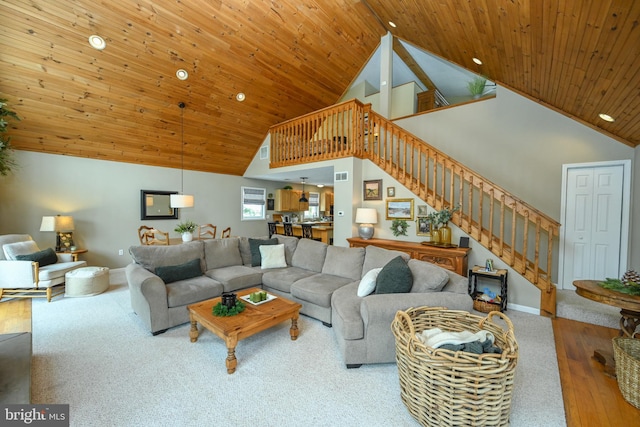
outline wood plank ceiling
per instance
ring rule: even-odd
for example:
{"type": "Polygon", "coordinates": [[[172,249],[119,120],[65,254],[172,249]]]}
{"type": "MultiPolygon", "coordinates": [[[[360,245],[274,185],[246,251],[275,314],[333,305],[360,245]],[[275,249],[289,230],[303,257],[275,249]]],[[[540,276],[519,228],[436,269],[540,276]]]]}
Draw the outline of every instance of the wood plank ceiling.
{"type": "Polygon", "coordinates": [[[22,118],[11,131],[13,146],[18,149],[176,168],[181,167],[181,113],[184,113],[184,165],[186,169],[241,175],[254,157],[271,125],[333,104],[346,90],[388,30],[396,36],[516,90],[602,130],[631,147],[640,144],[640,28],[640,2],[629,1],[473,0],[366,0],[224,0],[115,0],[3,0],[0,4],[0,94],[22,118]],[[106,39],[107,47],[101,51],[91,48],[86,40],[93,33],[106,39]],[[597,114],[603,112],[617,118],[613,123],[603,122],[597,114]],[[188,81],[175,78],[178,68],[189,71],[188,81]],[[235,100],[239,91],[247,94],[244,103],[235,100]],[[482,67],[472,63],[473,56],[483,59],[482,67]]]}

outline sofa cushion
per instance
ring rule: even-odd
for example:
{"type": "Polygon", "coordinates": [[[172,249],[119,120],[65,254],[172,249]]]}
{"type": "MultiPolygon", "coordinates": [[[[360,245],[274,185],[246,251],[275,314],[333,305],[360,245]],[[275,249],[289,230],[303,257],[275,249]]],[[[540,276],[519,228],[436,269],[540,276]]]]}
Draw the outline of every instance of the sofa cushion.
{"type": "Polygon", "coordinates": [[[414,259],[412,259],[407,263],[411,271],[413,278],[413,285],[410,292],[414,293],[437,292],[441,291],[450,278],[445,269],[436,265],[427,262],[414,259]]]}
{"type": "Polygon", "coordinates": [[[54,264],[59,260],[55,252],[52,248],[48,248],[43,250],[29,254],[19,254],[15,256],[15,260],[22,260],[38,262],[40,267],[48,265],[54,264]]]}
{"type": "Polygon", "coordinates": [[[377,278],[382,268],[374,268],[365,274],[361,280],[358,286],[357,295],[359,297],[363,297],[368,295],[374,292],[376,286],[377,278]]]}
{"type": "Polygon", "coordinates": [[[288,265],[292,265],[292,258],[295,251],[298,243],[300,239],[296,237],[280,235],[276,235],[273,237],[277,238],[278,242],[285,245],[285,259],[288,265]]]}
{"type": "Polygon", "coordinates": [[[333,292],[337,289],[354,281],[350,279],[337,276],[319,273],[297,281],[291,287],[291,295],[301,300],[323,307],[331,308],[331,297],[333,292]]]}
{"type": "Polygon", "coordinates": [[[60,262],[52,264],[39,268],[39,275],[38,277],[40,286],[44,282],[50,281],[54,281],[58,279],[64,278],[66,273],[73,270],[87,266],[86,261],[77,261],[73,262],[60,262]]]}
{"type": "Polygon", "coordinates": [[[143,245],[130,247],[129,252],[135,262],[143,267],[150,272],[155,273],[155,268],[159,266],[177,265],[185,263],[196,258],[201,259],[201,265],[204,261],[203,245],[202,241],[194,241],[175,245],[163,246],[143,245]]]}
{"type": "Polygon", "coordinates": [[[167,303],[168,307],[179,307],[217,297],[221,295],[223,291],[223,286],[218,282],[204,275],[186,280],[178,281],[166,285],[167,295],[167,303]]]}
{"type": "Polygon", "coordinates": [[[410,259],[409,255],[403,252],[399,251],[390,250],[370,245],[366,247],[366,249],[362,272],[362,278],[370,269],[383,267],[390,261],[396,257],[399,256],[406,260],[410,259]]]}
{"type": "Polygon", "coordinates": [[[296,267],[289,267],[282,269],[274,269],[265,271],[262,276],[262,282],[264,286],[286,293],[290,293],[292,284],[304,278],[317,274],[317,273],[304,269],[296,267]]]}
{"type": "Polygon", "coordinates": [[[284,244],[278,244],[276,245],[261,245],[259,248],[262,260],[261,263],[261,269],[283,268],[287,267],[285,257],[284,244]]]}
{"type": "Polygon", "coordinates": [[[321,273],[324,263],[328,245],[327,244],[309,239],[300,239],[293,255],[291,265],[297,267],[309,270],[317,273],[321,273]]]}
{"type": "Polygon", "coordinates": [[[162,266],[156,267],[155,274],[163,280],[165,284],[200,276],[203,275],[199,257],[182,264],[169,266],[162,266]]]}
{"type": "Polygon", "coordinates": [[[262,274],[260,270],[257,270],[251,267],[240,265],[231,266],[218,268],[206,271],[205,274],[222,284],[224,292],[229,292],[253,286],[260,286],[262,282],[262,274]]]}
{"type": "Polygon", "coordinates": [[[380,272],[377,278],[375,292],[376,294],[395,293],[409,293],[413,284],[413,277],[410,269],[406,262],[402,257],[398,256],[385,265],[380,272]]]}
{"type": "Polygon", "coordinates": [[[352,248],[335,246],[328,246],[324,264],[322,268],[322,274],[329,274],[354,280],[358,280],[361,276],[361,266],[362,266],[365,254],[365,248],[357,247],[352,248]]]}
{"type": "Polygon", "coordinates": [[[26,255],[40,251],[35,241],[31,240],[26,241],[11,243],[3,245],[3,251],[7,260],[16,260],[16,255],[26,255]]]}
{"type": "Polygon", "coordinates": [[[223,267],[238,265],[242,265],[243,263],[239,248],[239,239],[235,237],[230,238],[210,239],[204,241],[204,254],[206,265],[206,270],[210,270],[223,267]]]}
{"type": "Polygon", "coordinates": [[[3,246],[8,244],[27,241],[31,241],[33,240],[30,235],[26,234],[7,234],[5,235],[0,235],[0,260],[4,260],[7,259],[4,251],[3,246]]]}
{"type": "Polygon", "coordinates": [[[278,244],[278,240],[276,238],[268,239],[259,239],[249,238],[248,240],[250,248],[251,254],[251,266],[261,266],[261,262],[262,258],[260,248],[260,246],[265,245],[274,245],[278,244]]]}

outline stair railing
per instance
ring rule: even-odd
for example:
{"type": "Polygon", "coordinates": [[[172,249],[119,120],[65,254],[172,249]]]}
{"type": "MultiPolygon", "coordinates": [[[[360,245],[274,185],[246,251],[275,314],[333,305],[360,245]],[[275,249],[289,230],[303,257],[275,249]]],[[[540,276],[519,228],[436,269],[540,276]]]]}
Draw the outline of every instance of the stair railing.
{"type": "Polygon", "coordinates": [[[446,207],[460,206],[460,210],[454,214],[452,222],[541,290],[541,313],[554,317],[556,296],[552,278],[554,253],[557,249],[560,224],[500,187],[371,110],[370,104],[364,105],[355,99],[271,127],[271,168],[350,156],[369,159],[436,210],[446,207]]]}

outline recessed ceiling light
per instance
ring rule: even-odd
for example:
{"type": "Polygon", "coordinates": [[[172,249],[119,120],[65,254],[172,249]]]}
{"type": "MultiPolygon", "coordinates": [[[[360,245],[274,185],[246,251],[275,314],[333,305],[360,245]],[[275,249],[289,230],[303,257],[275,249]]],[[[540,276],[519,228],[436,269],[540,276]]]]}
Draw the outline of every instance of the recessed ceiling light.
{"type": "Polygon", "coordinates": [[[237,101],[241,102],[245,100],[245,94],[241,92],[239,92],[236,96],[237,101]]]}
{"type": "Polygon", "coordinates": [[[479,58],[473,57],[472,59],[474,63],[479,64],[477,65],[482,65],[483,63],[479,58]]]}
{"type": "Polygon", "coordinates": [[[396,24],[394,22],[390,21],[388,23],[391,27],[396,28],[396,24]]]}
{"type": "Polygon", "coordinates": [[[99,50],[103,50],[106,46],[106,44],[105,40],[101,37],[97,35],[90,35],[88,39],[91,46],[96,49],[99,50]]]}
{"type": "Polygon", "coordinates": [[[188,79],[188,73],[186,70],[182,69],[178,69],[176,73],[177,78],[180,80],[184,80],[188,79]]]}
{"type": "Polygon", "coordinates": [[[609,122],[614,122],[615,120],[614,118],[607,114],[601,113],[600,112],[599,117],[602,119],[609,122]]]}

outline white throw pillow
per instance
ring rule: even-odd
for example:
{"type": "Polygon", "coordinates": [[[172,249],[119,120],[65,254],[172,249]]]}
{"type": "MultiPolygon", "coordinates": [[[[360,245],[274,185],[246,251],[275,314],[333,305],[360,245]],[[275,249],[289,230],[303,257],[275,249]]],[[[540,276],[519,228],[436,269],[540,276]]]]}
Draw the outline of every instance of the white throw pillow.
{"type": "Polygon", "coordinates": [[[261,268],[263,269],[280,268],[287,267],[285,257],[284,244],[280,244],[276,245],[260,245],[259,248],[261,255],[261,268]]]}
{"type": "Polygon", "coordinates": [[[361,280],[357,292],[357,296],[362,297],[366,296],[370,294],[375,290],[377,278],[382,268],[375,268],[370,270],[369,270],[361,280]]]}
{"type": "Polygon", "coordinates": [[[26,255],[34,253],[40,250],[37,245],[35,241],[31,240],[30,241],[26,241],[7,244],[3,245],[3,249],[5,256],[6,260],[16,260],[16,255],[26,255]]]}

